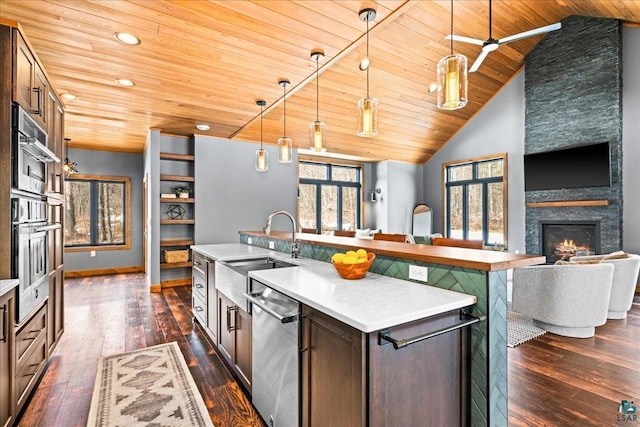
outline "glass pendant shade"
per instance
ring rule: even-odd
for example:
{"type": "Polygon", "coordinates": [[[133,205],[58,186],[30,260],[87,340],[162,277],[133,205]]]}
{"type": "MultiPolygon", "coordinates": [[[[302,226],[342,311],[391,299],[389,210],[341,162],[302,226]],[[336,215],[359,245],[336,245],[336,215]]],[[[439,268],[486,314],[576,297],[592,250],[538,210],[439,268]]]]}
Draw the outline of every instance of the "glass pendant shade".
{"type": "Polygon", "coordinates": [[[376,98],[365,97],[367,98],[361,98],[358,102],[358,130],[357,132],[360,137],[375,137],[378,133],[377,127],[378,121],[378,111],[379,103],[376,98]]]}
{"type": "Polygon", "coordinates": [[[282,137],[278,139],[278,161],[281,163],[292,163],[292,139],[287,137],[282,137]]]}
{"type": "Polygon", "coordinates": [[[466,105],[468,100],[467,89],[467,59],[464,55],[458,54],[452,54],[443,58],[438,62],[437,69],[437,82],[438,86],[437,99],[437,107],[444,110],[454,110],[462,108],[466,105]]]}
{"type": "Polygon", "coordinates": [[[267,152],[262,148],[261,148],[256,151],[255,160],[255,165],[256,171],[262,172],[266,172],[268,169],[268,152],[267,152]]]}
{"type": "Polygon", "coordinates": [[[317,120],[310,123],[309,128],[310,139],[312,144],[311,149],[317,152],[322,152],[326,151],[325,143],[326,135],[326,130],[325,123],[321,121],[317,120]]]}

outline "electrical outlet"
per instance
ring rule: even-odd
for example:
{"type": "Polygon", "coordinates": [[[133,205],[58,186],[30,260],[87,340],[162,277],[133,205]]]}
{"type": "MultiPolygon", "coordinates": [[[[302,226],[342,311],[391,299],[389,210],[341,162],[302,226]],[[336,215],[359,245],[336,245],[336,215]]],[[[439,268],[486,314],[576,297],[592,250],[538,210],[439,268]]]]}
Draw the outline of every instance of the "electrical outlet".
{"type": "Polygon", "coordinates": [[[252,238],[250,237],[247,238],[247,242],[250,246],[252,243],[252,238]]]}
{"type": "Polygon", "coordinates": [[[409,277],[410,279],[422,281],[427,282],[428,280],[428,267],[417,266],[413,265],[409,265],[409,277]]]}
{"type": "Polygon", "coordinates": [[[269,249],[275,249],[275,243],[273,241],[269,241],[268,245],[269,249]]]}
{"type": "Polygon", "coordinates": [[[91,257],[95,257],[96,256],[96,252],[97,251],[94,250],[90,251],[90,255],[91,257]]]}

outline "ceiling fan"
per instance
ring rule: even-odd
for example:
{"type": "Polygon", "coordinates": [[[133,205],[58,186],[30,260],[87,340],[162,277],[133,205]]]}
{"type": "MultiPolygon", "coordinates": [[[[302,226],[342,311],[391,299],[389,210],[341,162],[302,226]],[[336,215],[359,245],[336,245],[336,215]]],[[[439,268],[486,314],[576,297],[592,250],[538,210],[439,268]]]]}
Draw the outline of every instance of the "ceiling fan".
{"type": "Polygon", "coordinates": [[[491,0],[489,0],[489,38],[485,40],[476,39],[468,37],[451,34],[446,36],[445,39],[479,45],[482,46],[482,50],[469,70],[469,72],[473,72],[477,71],[479,67],[489,53],[498,49],[499,45],[548,32],[560,29],[561,27],[561,23],[557,23],[520,33],[500,39],[494,39],[492,36],[492,15],[491,0]]]}

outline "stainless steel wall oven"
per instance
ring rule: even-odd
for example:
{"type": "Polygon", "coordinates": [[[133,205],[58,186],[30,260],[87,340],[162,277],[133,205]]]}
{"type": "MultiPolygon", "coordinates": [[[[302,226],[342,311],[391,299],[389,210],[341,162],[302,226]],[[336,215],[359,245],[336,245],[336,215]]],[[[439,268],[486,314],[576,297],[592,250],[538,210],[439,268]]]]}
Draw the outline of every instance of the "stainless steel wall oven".
{"type": "Polygon", "coordinates": [[[46,166],[47,162],[60,162],[60,160],[52,151],[47,148],[47,135],[20,105],[14,103],[13,108],[12,168],[12,183],[14,189],[38,195],[43,195],[45,190],[46,166]]]}

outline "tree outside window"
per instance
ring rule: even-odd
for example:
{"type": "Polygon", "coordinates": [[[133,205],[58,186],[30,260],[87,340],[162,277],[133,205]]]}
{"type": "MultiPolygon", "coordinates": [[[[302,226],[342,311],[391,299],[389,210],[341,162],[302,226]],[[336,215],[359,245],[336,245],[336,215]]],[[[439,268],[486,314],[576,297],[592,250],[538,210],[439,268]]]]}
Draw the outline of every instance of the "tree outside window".
{"type": "Polygon", "coordinates": [[[445,230],[448,237],[467,239],[476,239],[483,240],[487,246],[506,248],[507,225],[506,176],[506,153],[498,156],[447,163],[444,166],[446,207],[445,212],[445,230]]]}
{"type": "Polygon", "coordinates": [[[65,195],[66,199],[65,216],[65,247],[71,248],[90,247],[111,247],[118,248],[129,247],[129,219],[127,213],[130,182],[129,177],[105,177],[82,175],[75,175],[65,181],[65,195]]]}
{"type": "Polygon", "coordinates": [[[333,230],[353,230],[360,228],[361,216],[361,168],[356,166],[337,165],[302,161],[299,164],[299,183],[298,221],[301,228],[316,228],[322,234],[333,234],[333,230]]]}

